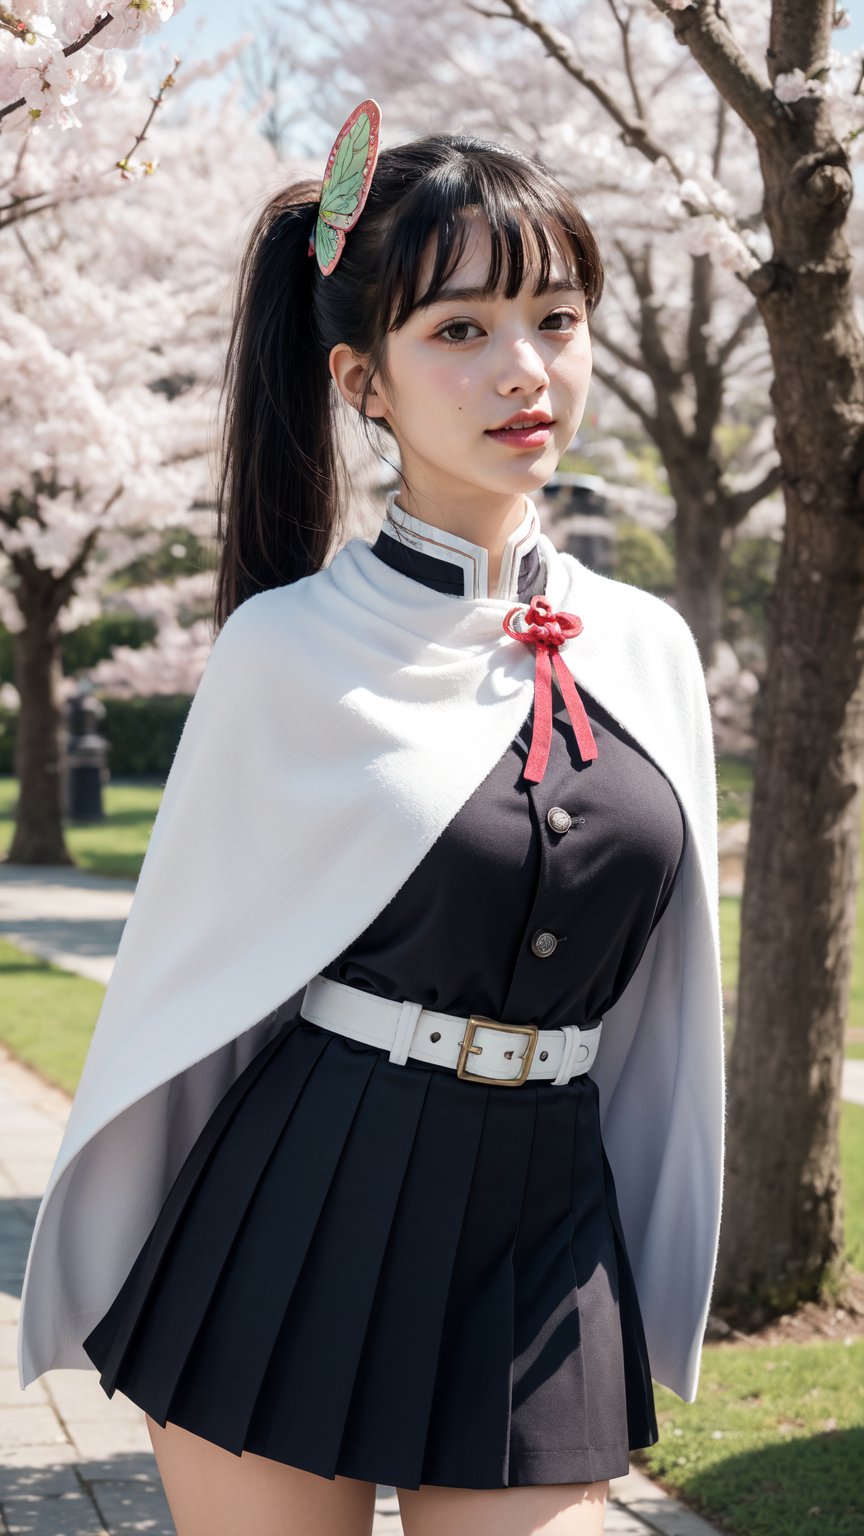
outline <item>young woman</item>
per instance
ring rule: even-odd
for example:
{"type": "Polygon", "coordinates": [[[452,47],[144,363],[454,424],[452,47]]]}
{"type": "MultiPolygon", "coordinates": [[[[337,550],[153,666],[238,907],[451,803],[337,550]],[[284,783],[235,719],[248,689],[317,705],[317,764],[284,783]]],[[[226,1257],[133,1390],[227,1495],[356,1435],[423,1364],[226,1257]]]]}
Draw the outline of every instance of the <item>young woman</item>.
{"type": "Polygon", "coordinates": [[[476,138],[441,133],[380,151],[378,104],[364,101],[340,131],[322,186],[292,185],[263,208],[244,258],[229,360],[216,640],[175,757],[99,1021],[30,1248],[20,1335],[21,1384],[57,1364],[95,1365],[108,1395],[118,1388],[143,1409],[179,1536],[367,1536],[377,1482],[397,1487],[406,1536],[600,1533],[610,1479],[627,1473],[630,1451],[658,1440],[651,1374],[692,1402],[717,1252],[722,1174],[724,1090],[716,878],[716,783],[710,717],[695,640],[671,605],[563,556],[541,528],[532,496],[553,473],[582,419],[591,373],[590,319],[604,283],[597,242],[570,193],[535,159],[476,138]],[[336,544],[342,509],[334,420],[343,400],[400,460],[376,538],[336,544]]]}

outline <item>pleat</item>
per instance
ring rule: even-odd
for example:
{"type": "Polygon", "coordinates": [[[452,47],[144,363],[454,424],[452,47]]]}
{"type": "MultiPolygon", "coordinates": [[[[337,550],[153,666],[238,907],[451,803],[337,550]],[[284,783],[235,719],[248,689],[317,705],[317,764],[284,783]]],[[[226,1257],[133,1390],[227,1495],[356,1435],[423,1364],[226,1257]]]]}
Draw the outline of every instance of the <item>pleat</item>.
{"type": "Polygon", "coordinates": [[[607,1208],[615,1236],[620,1345],[623,1356],[623,1364],[629,1449],[643,1448],[656,1444],[660,1439],[647,1344],[639,1301],[622,1225],[613,1173],[605,1149],[601,1144],[607,1208]]]}
{"type": "MultiPolygon", "coordinates": [[[[167,1421],[174,1387],[188,1355],[192,1341],[205,1316],[214,1289],[262,1173],[315,1066],[329,1044],[330,1037],[298,1028],[263,1050],[246,1069],[260,1064],[260,1071],[251,1071],[238,1105],[229,1091],[206,1129],[199,1154],[204,1166],[181,1210],[179,1200],[165,1206],[155,1226],[129,1312],[133,1322],[130,1340],[113,1375],[122,1392],[163,1425],[167,1421]]],[[[127,1308],[122,1293],[116,1305],[121,1318],[127,1308]]]]}
{"type": "MultiPolygon", "coordinates": [[[[377,1058],[373,1051],[347,1052],[339,1049],[339,1037],[302,1027],[298,1033],[314,1048],[314,1060],[299,1095],[289,1104],[289,1087],[295,1073],[290,1051],[285,1057],[289,1083],[273,1084],[288,1105],[274,1151],[244,1201],[241,1214],[229,1221],[234,1237],[205,1300],[165,1411],[168,1418],[240,1454],[245,1445],[248,1425],[286,1308],[306,1261],[308,1250],[377,1058]]],[[[259,1092],[250,1107],[254,1116],[265,1120],[275,1118],[259,1092]]],[[[234,1140],[241,1163],[247,1158],[236,1134],[234,1140]]],[[[222,1178],[213,1179],[213,1195],[218,1198],[222,1178]]],[[[187,1221],[184,1225],[194,1243],[194,1231],[187,1221]]]]}
{"type": "Polygon", "coordinates": [[[630,1466],[626,1436],[626,1401],[616,1246],[601,1171],[604,1155],[600,1125],[599,1091],[594,1081],[586,1077],[578,1108],[571,1177],[573,1221],[572,1257],[579,1299],[580,1327],[579,1360],[583,1383],[584,1400],[582,1408],[559,1442],[568,1450],[576,1480],[585,1481],[626,1474],[630,1466]]]}
{"type": "Polygon", "coordinates": [[[136,1337],[140,1332],[147,1299],[163,1266],[176,1224],[241,1103],[284,1042],[285,1036],[279,1033],[269,1041],[238,1076],[220,1101],[216,1112],[195,1142],[178,1173],[155,1222],[111,1306],[83,1342],[84,1350],[100,1370],[100,1383],[108,1396],[113,1396],[136,1337]]]}
{"type": "MultiPolygon", "coordinates": [[[[429,1420],[443,1340],[447,1301],[454,1271],[463,1256],[473,1190],[491,1145],[486,1130],[490,1094],[483,1085],[468,1087],[443,1072],[430,1073],[428,1091],[390,1240],[382,1264],[338,1457],[339,1473],[415,1488],[419,1486],[429,1434],[429,1420]]],[[[508,1358],[512,1316],[504,1307],[495,1368],[500,1376],[500,1344],[508,1358]]],[[[506,1181],[511,1154],[499,1145],[502,1184],[506,1181]]],[[[475,1424],[475,1436],[494,1432],[494,1426],[475,1424]]]]}
{"type": "Polygon", "coordinates": [[[539,1095],[535,1140],[513,1259],[516,1295],[511,1435],[506,1473],[508,1482],[575,1480],[573,1457],[579,1450],[588,1407],[582,1346],[583,1330],[579,1286],[573,1261],[574,1216],[572,1182],[575,1143],[579,1137],[585,1086],[579,1081],[539,1095]]]}
{"type": "MultiPolygon", "coordinates": [[[[374,1064],[343,1159],[339,1164],[314,1234],[306,1249],[302,1272],[289,1299],[247,1431],[245,1445],[258,1454],[278,1457],[284,1444],[290,1445],[293,1464],[329,1477],[335,1476],[358,1363],[372,1316],[381,1307],[377,1291],[405,1181],[413,1163],[417,1136],[424,1117],[431,1073],[407,1073],[375,1052],[374,1064]]],[[[399,1348],[400,1341],[388,1331],[388,1348],[399,1348]]]]}
{"type": "MultiPolygon", "coordinates": [[[[528,1182],[538,1124],[538,1090],[532,1087],[516,1089],[490,1087],[485,1122],[447,1301],[436,1384],[428,1423],[421,1482],[449,1482],[491,1487],[506,1484],[510,1430],[516,1291],[514,1252],[519,1239],[521,1216],[529,1197],[528,1182]]],[[[473,1095],[475,1087],[461,1090],[473,1095]]]]}

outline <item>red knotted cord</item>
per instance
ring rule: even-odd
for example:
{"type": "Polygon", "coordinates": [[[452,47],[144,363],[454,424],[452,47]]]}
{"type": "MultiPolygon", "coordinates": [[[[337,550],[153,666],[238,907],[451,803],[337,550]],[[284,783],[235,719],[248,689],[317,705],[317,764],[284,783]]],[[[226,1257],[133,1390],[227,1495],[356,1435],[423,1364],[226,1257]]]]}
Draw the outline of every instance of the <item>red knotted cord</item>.
{"type": "Polygon", "coordinates": [[[553,666],[574,729],[582,760],[586,762],[597,758],[598,750],[588,717],[572,676],[558,650],[565,640],[579,636],[584,626],[577,615],[562,611],[555,613],[547,597],[536,594],[522,615],[527,628],[523,631],[512,629],[512,617],[523,609],[521,604],[510,609],[503,622],[503,628],[511,637],[536,647],[534,713],[531,746],[523,777],[534,783],[542,780],[548,760],[552,729],[552,670],[553,666]]]}

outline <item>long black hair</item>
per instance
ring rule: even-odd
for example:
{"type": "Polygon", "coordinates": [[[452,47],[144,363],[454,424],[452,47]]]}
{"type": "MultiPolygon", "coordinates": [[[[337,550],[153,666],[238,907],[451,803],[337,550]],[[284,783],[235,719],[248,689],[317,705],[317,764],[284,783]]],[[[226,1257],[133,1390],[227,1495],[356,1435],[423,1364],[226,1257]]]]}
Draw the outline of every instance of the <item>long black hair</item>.
{"type": "MultiPolygon", "coordinates": [[[[240,603],[257,591],[290,583],[321,568],[343,527],[335,411],[340,402],[327,362],[332,347],[341,341],[369,359],[360,405],[362,419],[374,375],[387,382],[387,332],[400,328],[418,305],[432,302],[460,260],[471,227],[463,210],[481,209],[489,225],[492,257],[484,291],[514,297],[522,288],[533,252],[525,253],[530,230],[539,262],[535,293],[545,290],[551,266],[553,230],[572,265],[574,285],[584,287],[587,313],[594,311],[603,291],[603,267],[595,236],[573,197],[544,164],[518,151],[470,135],[439,133],[380,150],[366,203],[334,271],[325,277],[307,248],[318,210],[320,182],[298,181],[272,196],[258,216],[242,258],[220,403],[227,403],[217,490],[219,557],[215,614],[217,629],[240,603]],[[432,234],[438,234],[434,266],[423,294],[417,292],[424,251],[432,234]]],[[[393,436],[388,423],[375,419],[375,429],[393,436]]]]}

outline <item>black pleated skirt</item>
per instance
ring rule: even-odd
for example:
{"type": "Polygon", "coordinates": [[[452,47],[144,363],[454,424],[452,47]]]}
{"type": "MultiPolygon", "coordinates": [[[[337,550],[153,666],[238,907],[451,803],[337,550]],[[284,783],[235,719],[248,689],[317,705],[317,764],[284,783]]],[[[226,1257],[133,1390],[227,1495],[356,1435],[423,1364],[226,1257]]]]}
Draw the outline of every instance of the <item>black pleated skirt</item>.
{"type": "Polygon", "coordinates": [[[83,1344],[109,1397],[117,1388],[163,1426],[168,1420],[239,1455],[244,1449],[332,1479],[337,1474],[410,1489],[426,1484],[476,1488],[593,1481],[627,1474],[631,1449],[656,1443],[658,1434],[646,1344],[611,1172],[600,1134],[597,1086],[588,1073],[559,1086],[547,1081],[511,1088],[463,1081],[444,1066],[390,1063],[388,1053],[305,1021],[298,1013],[287,1020],[232,1084],[196,1140],[117,1296],[83,1344]]]}

